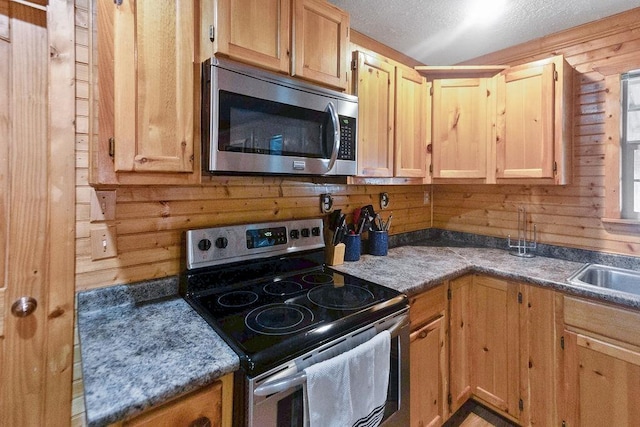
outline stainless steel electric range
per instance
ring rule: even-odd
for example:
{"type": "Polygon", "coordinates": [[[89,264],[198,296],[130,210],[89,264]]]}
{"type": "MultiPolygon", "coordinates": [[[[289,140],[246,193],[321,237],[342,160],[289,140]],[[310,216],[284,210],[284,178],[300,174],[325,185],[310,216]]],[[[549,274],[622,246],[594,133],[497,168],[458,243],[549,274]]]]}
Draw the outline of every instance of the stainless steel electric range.
{"type": "Polygon", "coordinates": [[[408,345],[408,301],[405,295],[392,289],[332,270],[324,265],[324,240],[323,219],[313,219],[190,230],[186,234],[186,264],[181,277],[181,295],[208,322],[240,357],[240,368],[234,378],[234,425],[261,426],[305,426],[304,368],[348,350],[364,342],[380,331],[388,329],[392,335],[390,380],[383,425],[408,425],[409,404],[408,345]]]}

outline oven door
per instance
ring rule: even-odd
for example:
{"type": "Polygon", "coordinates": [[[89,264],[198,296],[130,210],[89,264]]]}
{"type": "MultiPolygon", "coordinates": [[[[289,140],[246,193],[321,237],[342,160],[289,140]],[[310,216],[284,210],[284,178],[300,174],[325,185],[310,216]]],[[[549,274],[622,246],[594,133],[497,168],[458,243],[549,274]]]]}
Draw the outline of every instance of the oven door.
{"type": "Polygon", "coordinates": [[[322,356],[318,357],[319,353],[328,354],[325,360],[355,347],[367,340],[359,337],[371,337],[383,330],[389,330],[391,334],[390,371],[389,384],[382,425],[409,425],[409,330],[408,311],[403,311],[352,333],[347,337],[341,337],[296,359],[276,368],[254,379],[248,379],[248,427],[263,426],[300,427],[307,425],[306,416],[307,409],[303,389],[306,378],[300,367],[311,357],[317,362],[322,361],[322,356]],[[368,329],[372,332],[367,335],[368,329]]]}

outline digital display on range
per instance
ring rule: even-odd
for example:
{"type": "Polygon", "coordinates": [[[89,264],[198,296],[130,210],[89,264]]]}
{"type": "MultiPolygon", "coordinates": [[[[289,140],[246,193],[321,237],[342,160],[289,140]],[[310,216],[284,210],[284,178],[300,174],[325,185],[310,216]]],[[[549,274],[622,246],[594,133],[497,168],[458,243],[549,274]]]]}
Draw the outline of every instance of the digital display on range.
{"type": "Polygon", "coordinates": [[[247,230],[246,233],[247,248],[249,249],[265,247],[268,247],[285,244],[287,243],[287,236],[286,227],[279,227],[275,228],[268,228],[247,230]]]}

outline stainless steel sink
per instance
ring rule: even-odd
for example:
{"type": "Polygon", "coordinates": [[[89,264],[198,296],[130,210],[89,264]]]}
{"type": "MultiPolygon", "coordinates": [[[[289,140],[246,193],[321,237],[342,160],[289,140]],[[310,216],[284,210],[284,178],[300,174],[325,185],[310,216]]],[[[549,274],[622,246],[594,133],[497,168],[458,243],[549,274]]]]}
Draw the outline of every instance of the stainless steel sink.
{"type": "Polygon", "coordinates": [[[572,275],[568,280],[568,283],[579,286],[594,286],[637,295],[640,295],[640,271],[631,270],[606,266],[597,264],[588,264],[572,275]]]}

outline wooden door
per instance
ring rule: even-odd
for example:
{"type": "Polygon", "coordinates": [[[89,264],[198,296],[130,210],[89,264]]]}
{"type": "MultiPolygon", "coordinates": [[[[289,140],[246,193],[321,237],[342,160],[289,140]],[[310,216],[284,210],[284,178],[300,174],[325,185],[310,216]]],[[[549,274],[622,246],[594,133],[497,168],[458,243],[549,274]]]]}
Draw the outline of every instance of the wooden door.
{"type": "Polygon", "coordinates": [[[555,64],[550,62],[545,64],[525,66],[506,70],[499,76],[497,93],[498,112],[496,146],[497,178],[554,178],[554,152],[555,64]]]}
{"type": "Polygon", "coordinates": [[[395,139],[395,166],[394,177],[416,177],[423,178],[427,175],[426,164],[428,131],[430,134],[430,124],[431,120],[430,113],[429,91],[431,84],[426,82],[426,79],[414,70],[402,67],[396,67],[396,74],[395,139]]]}
{"type": "Polygon", "coordinates": [[[470,78],[468,79],[437,79],[433,81],[432,141],[433,149],[433,178],[454,178],[487,179],[487,154],[490,131],[490,121],[488,115],[488,101],[487,78],[470,78]]]}
{"type": "Polygon", "coordinates": [[[567,408],[564,415],[563,424],[570,427],[575,426],[589,427],[604,426],[626,426],[637,425],[640,418],[640,407],[637,403],[640,395],[640,353],[637,346],[635,350],[573,332],[565,331],[565,364],[567,408]]]}
{"type": "Polygon", "coordinates": [[[444,384],[442,376],[446,369],[445,334],[445,316],[440,316],[428,324],[411,333],[410,340],[411,401],[410,402],[411,426],[419,427],[428,426],[440,426],[444,421],[444,403],[443,394],[444,384]]]}
{"type": "Polygon", "coordinates": [[[216,16],[217,25],[214,50],[232,58],[268,69],[283,72],[288,74],[290,69],[290,40],[291,7],[290,0],[217,0],[216,16]]]}
{"type": "Polygon", "coordinates": [[[522,422],[525,425],[543,426],[560,425],[557,416],[557,387],[559,380],[561,367],[559,366],[560,336],[562,332],[562,315],[556,316],[556,309],[562,306],[562,297],[550,290],[534,286],[520,285],[523,296],[520,315],[520,349],[521,388],[520,395],[524,402],[522,422]]]}
{"type": "Polygon", "coordinates": [[[472,287],[471,298],[471,308],[472,336],[471,340],[472,382],[476,396],[507,414],[517,419],[520,415],[519,406],[519,378],[520,374],[519,363],[519,325],[518,286],[510,284],[506,281],[486,276],[475,276],[472,287]]]}
{"type": "Polygon", "coordinates": [[[393,152],[395,85],[395,67],[382,60],[361,52],[356,52],[357,66],[356,93],[359,98],[358,125],[358,144],[357,148],[358,176],[387,177],[393,177],[393,152]]]}
{"type": "MultiPolygon", "coordinates": [[[[157,172],[173,172],[178,173],[194,171],[194,110],[194,95],[196,91],[194,80],[195,36],[200,27],[196,23],[196,13],[193,0],[144,0],[132,1],[126,0],[119,7],[112,3],[102,10],[112,14],[113,24],[110,32],[103,32],[100,36],[113,36],[113,61],[110,67],[107,61],[100,63],[108,68],[102,72],[113,74],[113,134],[105,137],[114,139],[114,159],[115,171],[157,172]]],[[[107,117],[101,115],[100,133],[111,131],[107,117]]]]}
{"type": "Polygon", "coordinates": [[[69,424],[71,409],[71,382],[73,342],[75,241],[74,236],[75,186],[74,123],[75,118],[74,55],[74,4],[60,0],[50,0],[45,8],[33,7],[28,3],[0,1],[0,133],[3,139],[0,145],[0,307],[0,426],[65,426],[69,424]]]}
{"type": "Polygon", "coordinates": [[[473,275],[469,275],[450,281],[449,287],[450,291],[449,310],[449,389],[450,401],[449,414],[454,414],[472,395],[470,349],[471,341],[471,324],[470,320],[471,310],[471,290],[473,279],[473,275]]]}
{"type": "Polygon", "coordinates": [[[294,13],[293,26],[293,56],[291,74],[311,81],[341,89],[346,89],[348,80],[349,16],[346,12],[323,0],[293,0],[294,13]]]}

